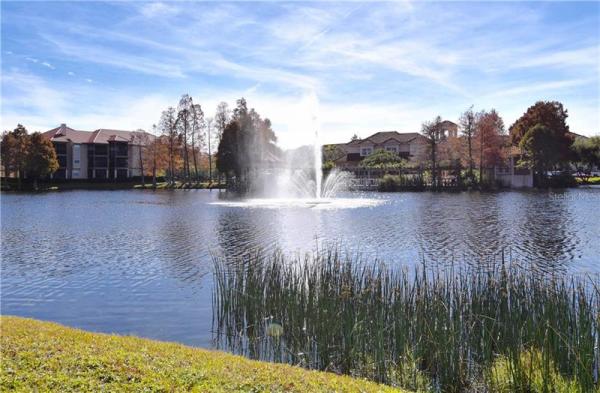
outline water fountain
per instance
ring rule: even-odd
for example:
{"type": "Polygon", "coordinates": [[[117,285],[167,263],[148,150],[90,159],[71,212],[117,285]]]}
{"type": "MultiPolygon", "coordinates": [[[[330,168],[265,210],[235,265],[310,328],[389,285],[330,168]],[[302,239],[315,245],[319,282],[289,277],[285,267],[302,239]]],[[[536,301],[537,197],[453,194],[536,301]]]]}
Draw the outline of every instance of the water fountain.
{"type": "Polygon", "coordinates": [[[324,178],[322,166],[322,145],[320,139],[320,128],[318,112],[319,106],[317,95],[313,93],[304,98],[311,116],[310,126],[314,133],[314,139],[312,147],[301,151],[300,157],[289,158],[275,169],[265,170],[257,176],[255,188],[252,193],[254,197],[240,200],[231,200],[215,202],[215,204],[237,207],[257,207],[270,208],[293,207],[307,207],[320,209],[341,208],[352,208],[373,206],[383,203],[382,199],[355,197],[340,197],[341,192],[348,190],[352,176],[349,172],[333,169],[324,178]]]}

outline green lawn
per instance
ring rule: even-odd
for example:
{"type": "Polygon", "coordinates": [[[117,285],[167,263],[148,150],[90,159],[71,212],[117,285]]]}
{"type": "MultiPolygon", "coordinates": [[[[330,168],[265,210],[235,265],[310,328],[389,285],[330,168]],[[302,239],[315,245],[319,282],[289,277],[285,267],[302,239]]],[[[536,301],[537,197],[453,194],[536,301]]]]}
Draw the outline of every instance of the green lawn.
{"type": "Polygon", "coordinates": [[[600,184],[600,177],[596,176],[597,177],[589,177],[585,183],[584,182],[582,178],[576,177],[576,180],[578,184],[594,184],[592,185],[600,184]]]}
{"type": "Polygon", "coordinates": [[[399,392],[399,390],[365,381],[323,372],[309,371],[293,366],[253,361],[245,358],[224,353],[134,337],[92,333],[62,326],[58,324],[9,316],[0,316],[1,337],[0,366],[0,391],[124,391],[173,392],[185,391],[210,392],[399,392]]]}

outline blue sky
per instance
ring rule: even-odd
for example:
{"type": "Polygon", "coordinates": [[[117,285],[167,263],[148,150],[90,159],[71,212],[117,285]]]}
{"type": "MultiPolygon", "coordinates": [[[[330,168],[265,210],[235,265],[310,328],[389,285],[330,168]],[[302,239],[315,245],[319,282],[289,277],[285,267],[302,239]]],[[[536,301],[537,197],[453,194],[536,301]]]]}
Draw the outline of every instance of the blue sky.
{"type": "Polygon", "coordinates": [[[121,2],[109,3],[69,2],[1,2],[2,17],[2,129],[12,129],[19,121],[31,130],[47,130],[64,122],[76,129],[116,128],[125,129],[149,129],[168,105],[176,105],[180,95],[189,92],[209,116],[222,99],[233,105],[241,95],[263,115],[270,118],[284,148],[310,142],[312,114],[317,110],[323,142],[344,142],[355,133],[364,137],[377,130],[419,131],[421,123],[438,115],[455,122],[462,111],[474,104],[476,110],[496,108],[508,126],[537,100],[559,100],[568,108],[570,130],[587,135],[600,134],[600,2],[545,2],[390,2],[248,3],[121,2]],[[318,96],[319,106],[315,110],[313,96],[318,96]]]}

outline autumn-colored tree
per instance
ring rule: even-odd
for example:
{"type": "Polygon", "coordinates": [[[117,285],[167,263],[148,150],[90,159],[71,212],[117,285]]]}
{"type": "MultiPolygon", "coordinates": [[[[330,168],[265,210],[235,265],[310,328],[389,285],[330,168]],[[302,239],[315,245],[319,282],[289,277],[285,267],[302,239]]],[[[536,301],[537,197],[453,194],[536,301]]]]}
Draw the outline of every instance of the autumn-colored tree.
{"type": "Polygon", "coordinates": [[[137,159],[139,163],[140,167],[142,187],[145,187],[145,178],[146,172],[144,169],[144,165],[146,161],[145,157],[147,152],[147,148],[150,142],[150,136],[143,130],[139,129],[133,133],[132,138],[132,143],[138,147],[137,151],[138,155],[137,159]]]}
{"type": "Polygon", "coordinates": [[[18,183],[18,188],[21,189],[21,183],[26,171],[30,145],[30,139],[26,129],[23,125],[18,124],[17,128],[9,132],[5,132],[2,138],[1,157],[6,172],[16,174],[18,183]]]}
{"type": "Polygon", "coordinates": [[[162,113],[159,125],[161,133],[165,138],[167,142],[168,152],[168,177],[170,185],[174,184],[174,179],[176,168],[176,163],[178,159],[179,145],[179,137],[177,131],[177,126],[176,111],[172,106],[163,111],[162,113]]]}
{"type": "Polygon", "coordinates": [[[183,142],[182,146],[183,166],[183,174],[185,179],[189,182],[190,180],[189,144],[191,136],[192,126],[192,116],[193,100],[188,94],[184,94],[181,98],[178,105],[176,122],[180,138],[183,142]]]}
{"type": "Polygon", "coordinates": [[[199,175],[199,161],[198,157],[204,146],[205,140],[206,123],[204,117],[204,113],[201,108],[201,104],[193,104],[191,107],[191,145],[194,169],[194,176],[197,182],[199,175]]]}
{"type": "Polygon", "coordinates": [[[520,141],[530,129],[540,124],[552,130],[552,137],[557,140],[551,143],[555,144],[559,147],[558,152],[557,162],[564,162],[569,160],[571,152],[570,146],[572,145],[573,139],[569,134],[569,128],[566,122],[568,115],[567,111],[560,102],[554,101],[538,101],[525,112],[515,123],[511,125],[509,130],[512,144],[519,145],[520,141]]]}
{"type": "Polygon", "coordinates": [[[480,181],[483,181],[484,168],[490,168],[496,165],[500,165],[504,162],[506,149],[505,148],[505,142],[506,134],[503,121],[499,114],[493,108],[490,112],[482,111],[476,114],[474,141],[478,151],[477,163],[479,167],[480,177],[480,181]]]}
{"type": "MultiPolygon", "coordinates": [[[[149,169],[152,176],[153,187],[156,188],[156,179],[158,173],[162,173],[168,169],[170,164],[169,157],[169,147],[167,138],[164,136],[157,136],[147,144],[144,156],[144,167],[149,169]]],[[[157,126],[153,124],[153,132],[156,136],[157,130],[157,126]]]]}
{"type": "Polygon", "coordinates": [[[55,172],[59,167],[57,156],[52,142],[46,138],[39,132],[34,132],[30,137],[29,149],[27,157],[27,174],[32,177],[34,181],[34,190],[35,188],[37,191],[38,179],[45,177],[55,172]]]}

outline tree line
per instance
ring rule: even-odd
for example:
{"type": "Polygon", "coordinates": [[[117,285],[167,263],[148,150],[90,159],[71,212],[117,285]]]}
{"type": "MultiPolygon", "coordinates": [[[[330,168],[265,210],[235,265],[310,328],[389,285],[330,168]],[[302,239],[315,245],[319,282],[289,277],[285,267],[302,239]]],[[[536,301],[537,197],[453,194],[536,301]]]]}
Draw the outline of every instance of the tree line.
{"type": "Polygon", "coordinates": [[[59,164],[53,144],[39,132],[29,134],[27,130],[23,125],[19,124],[13,131],[8,131],[3,133],[1,143],[0,156],[6,177],[13,174],[17,177],[18,187],[20,190],[22,186],[22,178],[27,177],[32,178],[34,182],[34,189],[37,189],[38,180],[44,178],[58,169],[59,164]]]}
{"type": "Polygon", "coordinates": [[[202,168],[206,168],[208,173],[207,179],[212,183],[215,175],[224,176],[227,183],[233,187],[248,188],[256,169],[263,166],[270,159],[274,161],[278,160],[281,152],[276,145],[277,138],[268,118],[262,118],[254,108],[249,108],[246,99],[240,98],[236,103],[236,107],[231,110],[225,101],[218,104],[214,117],[206,117],[200,105],[193,102],[193,98],[187,94],[182,96],[176,108],[170,107],[163,111],[158,125],[153,125],[153,134],[158,136],[144,144],[142,161],[147,173],[151,174],[155,185],[157,173],[164,173],[170,185],[174,185],[178,180],[187,183],[202,180],[202,168]]]}
{"type": "Polygon", "coordinates": [[[211,184],[214,179],[213,167],[214,147],[220,143],[224,131],[231,118],[231,112],[226,102],[218,103],[214,117],[206,117],[201,105],[196,103],[190,95],[184,94],[180,99],[176,107],[170,106],[162,112],[158,124],[152,125],[152,134],[156,136],[151,140],[144,141],[140,150],[142,170],[144,174],[152,176],[154,186],[156,186],[156,179],[158,174],[164,174],[169,185],[173,186],[178,180],[188,184],[202,180],[208,180],[211,184]]]}
{"type": "MultiPolygon", "coordinates": [[[[509,155],[513,155],[517,147],[519,167],[532,169],[535,175],[536,185],[544,186],[550,171],[571,168],[573,164],[579,173],[587,173],[600,166],[600,136],[589,138],[578,138],[570,132],[566,120],[569,114],[559,101],[539,101],[533,105],[507,129],[500,114],[495,109],[475,111],[472,106],[461,114],[458,122],[459,138],[450,137],[444,132],[447,125],[439,116],[422,124],[421,132],[426,142],[425,154],[417,164],[428,171],[432,187],[440,185],[443,171],[449,171],[466,184],[480,185],[493,179],[485,177],[486,169],[504,165],[509,155]]],[[[159,122],[152,126],[152,135],[141,131],[133,133],[132,143],[140,146],[138,152],[143,186],[147,175],[151,176],[154,187],[159,176],[164,176],[169,186],[175,186],[177,182],[185,184],[207,180],[212,183],[216,176],[224,176],[229,188],[250,189],[257,172],[274,166],[282,158],[282,151],[276,146],[277,138],[269,118],[264,118],[241,97],[232,111],[226,102],[219,103],[213,117],[207,117],[202,108],[189,94],[183,94],[177,105],[162,111],[159,122]]],[[[52,143],[37,132],[31,134],[20,124],[15,130],[2,134],[2,157],[5,175],[16,174],[19,182],[26,175],[36,181],[56,171],[59,165],[52,143]]],[[[361,166],[384,169],[405,167],[409,164],[391,152],[377,152],[364,160],[361,166]]],[[[324,166],[331,164],[330,149],[324,148],[324,166]]]]}
{"type": "Polygon", "coordinates": [[[579,173],[588,173],[594,168],[600,167],[600,136],[585,138],[571,133],[566,122],[568,113],[561,103],[556,101],[538,101],[532,106],[506,130],[503,120],[495,109],[475,112],[472,106],[461,114],[458,126],[460,138],[448,138],[444,133],[444,123],[440,116],[422,124],[421,134],[427,138],[426,163],[431,176],[431,182],[434,187],[439,185],[441,168],[449,169],[469,184],[491,182],[491,178],[485,178],[486,169],[505,165],[510,155],[516,156],[517,168],[532,169],[534,176],[534,184],[541,187],[549,184],[549,174],[555,171],[571,171],[574,165],[579,173]]]}

